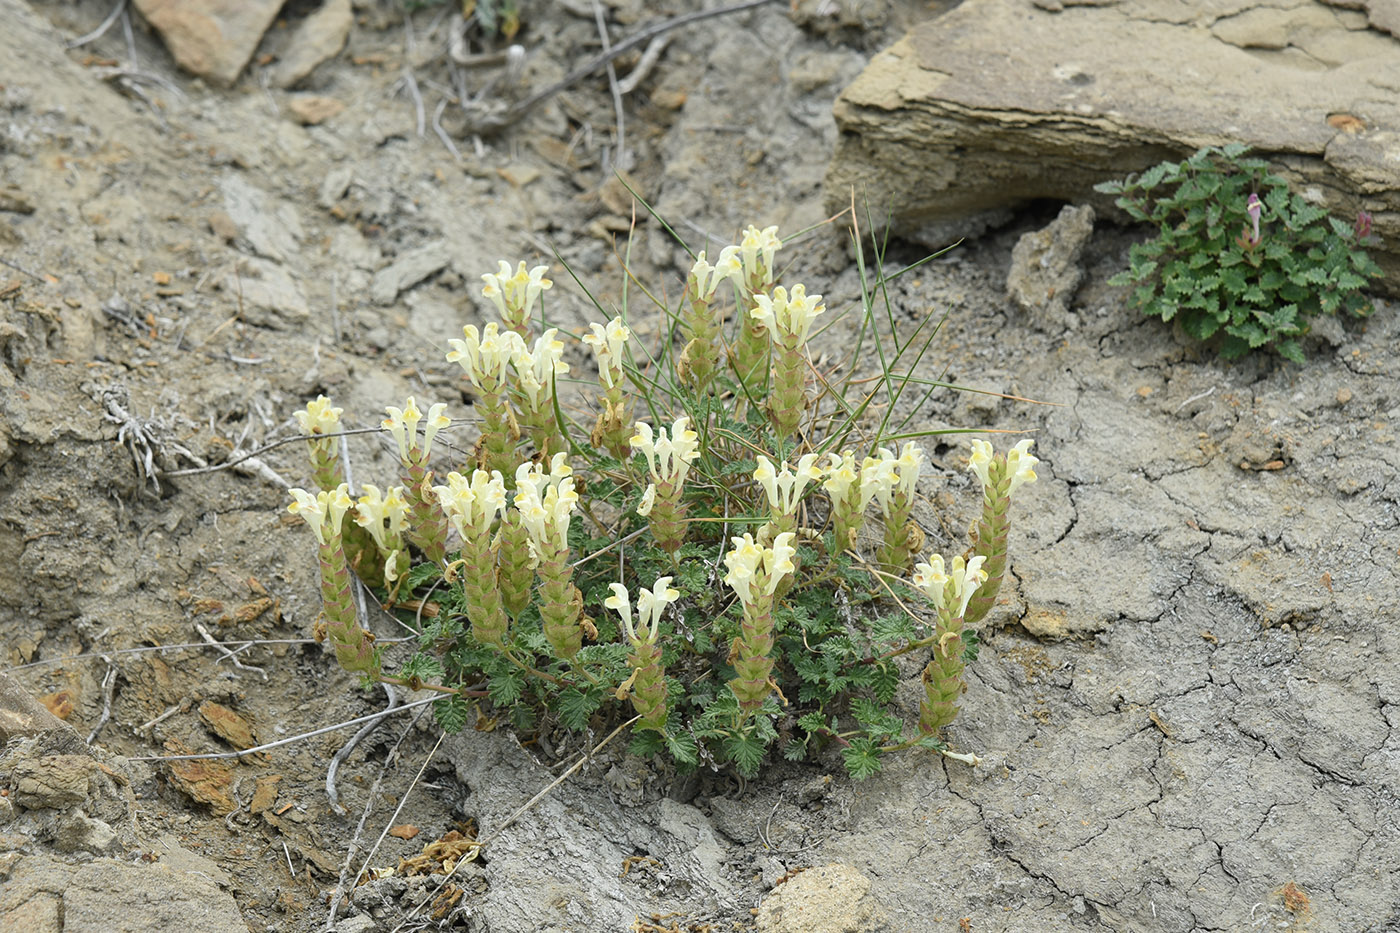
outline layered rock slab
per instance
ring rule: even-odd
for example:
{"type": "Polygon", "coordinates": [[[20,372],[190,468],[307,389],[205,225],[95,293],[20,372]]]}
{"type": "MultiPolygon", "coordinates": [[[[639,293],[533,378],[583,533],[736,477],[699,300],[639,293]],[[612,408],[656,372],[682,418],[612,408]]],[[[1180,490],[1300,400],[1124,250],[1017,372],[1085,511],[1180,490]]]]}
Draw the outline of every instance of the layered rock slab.
{"type": "Polygon", "coordinates": [[[1244,142],[1272,161],[1310,198],[1341,218],[1368,210],[1389,251],[1377,254],[1393,290],[1400,270],[1400,40],[1376,28],[1361,10],[1338,9],[1309,0],[1284,0],[1277,6],[1234,0],[1189,5],[1172,0],[1131,0],[1107,6],[1070,6],[1052,12],[1025,0],[969,0],[952,11],[917,27],[873,61],[836,101],[834,112],[841,134],[824,183],[829,210],[849,205],[852,187],[878,217],[890,210],[894,232],[938,246],[996,222],[1015,206],[1040,198],[1109,204],[1092,186],[1188,154],[1202,146],[1244,142]]]}

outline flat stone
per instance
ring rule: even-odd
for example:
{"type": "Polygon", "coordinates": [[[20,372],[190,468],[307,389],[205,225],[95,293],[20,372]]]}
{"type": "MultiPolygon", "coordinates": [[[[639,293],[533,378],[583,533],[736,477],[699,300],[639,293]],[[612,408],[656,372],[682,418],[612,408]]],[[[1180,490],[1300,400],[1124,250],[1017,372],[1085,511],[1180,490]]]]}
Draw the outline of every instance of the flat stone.
{"type": "Polygon", "coordinates": [[[758,933],[876,933],[893,929],[885,912],[870,894],[872,881],[851,865],[831,864],[800,872],[779,885],[763,900],[758,909],[757,926],[758,933]]]}
{"type": "Polygon", "coordinates": [[[96,766],[91,757],[84,755],[48,755],[41,757],[23,759],[15,763],[11,773],[15,802],[25,809],[65,809],[85,802],[88,796],[91,772],[96,766]]]}
{"type": "Polygon", "coordinates": [[[239,263],[239,271],[230,271],[221,282],[222,288],[241,302],[243,319],[253,324],[283,330],[307,319],[310,313],[306,297],[300,286],[285,268],[275,262],[251,258],[239,263]]]}
{"type": "Polygon", "coordinates": [[[1092,235],[1095,215],[1092,206],[1066,206],[1047,228],[1023,235],[1013,249],[1011,265],[1007,278],[1008,297],[1025,311],[1061,323],[1083,274],[1079,260],[1084,247],[1092,235]]]}
{"type": "Polygon", "coordinates": [[[273,69],[272,84],[280,88],[289,88],[306,78],[316,67],[338,54],[344,47],[353,23],[353,17],[350,0],[327,0],[321,7],[301,22],[291,37],[287,53],[273,69]]]}
{"type": "Polygon", "coordinates": [[[184,68],[216,84],[228,86],[234,83],[252,56],[263,36],[283,4],[283,0],[134,0],[135,7],[159,32],[175,60],[184,68]]]}
{"type": "Polygon", "coordinates": [[[76,750],[85,746],[75,730],[48,710],[21,687],[18,682],[5,673],[0,672],[0,748],[14,738],[30,737],[51,733],[55,733],[68,738],[69,750],[76,750]]]}
{"type": "Polygon", "coordinates": [[[341,113],[345,107],[344,103],[334,98],[314,95],[297,95],[288,102],[288,109],[301,125],[317,125],[341,113]]]}
{"type": "Polygon", "coordinates": [[[229,174],[220,180],[220,189],[224,196],[226,216],[238,231],[238,235],[259,255],[281,262],[295,256],[299,250],[300,241],[304,234],[296,208],[290,203],[274,199],[265,192],[249,183],[241,174],[229,174]]]}
{"type": "Polygon", "coordinates": [[[371,297],[378,304],[385,305],[393,303],[400,293],[447,266],[451,258],[447,242],[442,239],[401,254],[388,266],[375,273],[371,286],[371,297]]]}
{"type": "Polygon", "coordinates": [[[1070,6],[1052,13],[1020,0],[971,0],[917,27],[871,62],[834,105],[840,136],[824,183],[829,210],[848,206],[852,187],[880,214],[890,209],[895,233],[938,246],[981,229],[1035,198],[1088,203],[1118,213],[1108,197],[1094,194],[1092,186],[1188,155],[1203,146],[1242,142],[1267,155],[1295,186],[1348,225],[1360,209],[1371,213],[1383,244],[1372,253],[1388,274],[1376,287],[1400,287],[1400,142],[1400,97],[1400,42],[1385,32],[1357,27],[1356,14],[1300,0],[1189,5],[1172,0],[1125,0],[1112,6],[1070,6]]]}
{"type": "Polygon", "coordinates": [[[199,874],[174,871],[158,862],[151,865],[130,865],[104,859],[77,868],[63,894],[63,933],[111,933],[115,931],[197,930],[201,933],[244,933],[248,930],[231,895],[223,890],[212,880],[199,874]]]}

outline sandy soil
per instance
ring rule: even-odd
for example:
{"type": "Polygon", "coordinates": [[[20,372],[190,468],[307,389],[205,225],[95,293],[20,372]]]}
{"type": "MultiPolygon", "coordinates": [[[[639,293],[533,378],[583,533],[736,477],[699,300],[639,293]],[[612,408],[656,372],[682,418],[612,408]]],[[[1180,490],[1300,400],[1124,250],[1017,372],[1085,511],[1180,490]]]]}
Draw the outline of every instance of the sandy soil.
{"type": "MultiPolygon", "coordinates": [[[[310,535],[284,517],[285,485],[309,483],[300,444],[262,453],[261,468],[170,475],[294,433],[291,412],[324,391],[361,427],[408,394],[469,405],[442,347],[466,323],[490,319],[476,283],[501,257],[554,263],[550,315],[576,331],[596,314],[551,254],[557,252],[602,302],[618,301],[633,199],[617,180],[616,122],[605,80],[581,82],[494,140],[452,136],[456,157],[430,126],[446,80],[437,9],[414,13],[411,40],[397,5],[364,5],[345,55],[316,72],[309,89],[346,107],[316,128],[291,120],[288,94],[261,88],[255,71],[231,91],[214,91],[178,71],[155,37],[136,29],[137,68],[171,82],[124,94],[100,60],[129,58],[119,30],[71,54],[62,42],[95,26],[109,3],[2,3],[11,32],[0,68],[0,178],[34,208],[0,218],[0,640],[12,672],[33,695],[67,694],[70,723],[128,761],[145,833],[170,836],[218,864],[250,930],[324,930],[328,900],[356,839],[356,868],[384,827],[416,825],[417,838],[385,837],[370,863],[389,867],[455,828],[489,832],[552,780],[575,747],[537,758],[502,729],[439,740],[428,719],[389,721],[356,748],[339,772],[343,816],[326,799],[326,765],[350,733],[339,731],[194,773],[149,756],[230,748],[218,704],[267,742],[382,709],[384,693],[362,690],[307,638],[318,609],[310,535]],[[201,642],[199,626],[221,640],[268,639],[233,663],[210,649],[129,650],[201,642]],[[396,262],[441,250],[447,259],[421,280],[390,287],[396,262]],[[423,134],[401,76],[408,65],[426,101],[423,134]]],[[[871,930],[1400,930],[1400,690],[1397,565],[1396,318],[1383,302],[1372,320],[1320,327],[1304,368],[1265,358],[1229,365],[1131,312],[1104,282],[1123,262],[1130,234],[1102,226],[1085,255],[1087,276],[1069,316],[1048,321],[1013,310],[1003,292],[1015,237],[1054,216],[1034,207],[1008,227],[898,280],[890,298],[902,324],[949,313],[923,374],[1049,404],[1035,406],[953,391],[931,398],[916,424],[1035,431],[1042,478],[1019,502],[1008,599],[993,615],[952,741],[987,758],[979,769],[908,755],[870,782],[852,784],[836,759],[772,766],[754,783],[716,772],[685,781],[610,748],[521,819],[454,882],[461,896],[434,919],[405,919],[433,888],[423,880],[392,878],[362,888],[351,915],[374,918],[364,929],[647,930],[812,929],[777,910],[792,870],[844,863],[869,887],[833,882],[871,930]]],[[[829,104],[870,55],[928,7],[870,4],[864,29],[795,23],[783,4],[681,31],[627,105],[624,167],[634,185],[692,246],[717,248],[750,221],[792,232],[823,221],[820,182],[835,134],[829,104]]],[[[960,445],[933,447],[920,516],[934,550],[958,552],[975,501],[960,445]]],[[[595,24],[562,4],[528,24],[526,86],[548,84],[595,50],[595,24]]],[[[841,228],[809,235],[786,274],[846,308],[860,291],[841,228]]],[[[678,291],[684,254],[644,215],[634,231],[629,260],[638,277],[678,291]]],[[[685,4],[610,3],[615,37],[685,4]]],[[[350,447],[364,477],[390,470],[386,446],[371,434],[350,447]]],[[[893,265],[921,255],[896,243],[893,265]]]]}

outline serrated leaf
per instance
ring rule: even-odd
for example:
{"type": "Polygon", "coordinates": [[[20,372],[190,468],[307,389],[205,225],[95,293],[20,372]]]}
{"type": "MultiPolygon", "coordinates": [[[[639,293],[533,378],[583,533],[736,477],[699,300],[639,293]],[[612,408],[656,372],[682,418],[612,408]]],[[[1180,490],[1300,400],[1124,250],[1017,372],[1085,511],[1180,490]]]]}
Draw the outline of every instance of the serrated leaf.
{"type": "Polygon", "coordinates": [[[432,706],[434,717],[440,727],[448,734],[454,734],[461,731],[470,717],[471,705],[464,697],[453,695],[444,697],[434,702],[432,706]]]}
{"type": "Polygon", "coordinates": [[[560,693],[557,700],[556,711],[562,724],[571,731],[581,731],[586,728],[590,717],[599,707],[601,698],[591,692],[586,694],[574,687],[569,687],[560,693]]]}
{"type": "Polygon", "coordinates": [[[732,761],[742,776],[751,777],[757,774],[764,750],[762,742],[754,732],[750,731],[739,734],[730,734],[722,744],[726,759],[732,761]]]}
{"type": "Polygon", "coordinates": [[[684,765],[697,765],[699,758],[696,742],[688,732],[679,733],[668,733],[665,737],[665,745],[672,758],[684,765]]]}
{"type": "Polygon", "coordinates": [[[878,750],[871,740],[864,738],[855,738],[842,752],[843,760],[852,778],[857,781],[864,780],[880,772],[882,766],[878,750]]]}

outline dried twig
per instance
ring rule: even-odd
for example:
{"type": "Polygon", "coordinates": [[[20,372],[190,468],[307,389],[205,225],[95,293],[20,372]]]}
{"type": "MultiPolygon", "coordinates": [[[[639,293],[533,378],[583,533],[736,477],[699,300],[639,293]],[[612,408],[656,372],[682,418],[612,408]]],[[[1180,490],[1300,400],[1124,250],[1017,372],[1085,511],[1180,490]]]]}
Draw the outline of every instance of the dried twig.
{"type": "Polygon", "coordinates": [[[65,48],[72,49],[77,48],[95,41],[104,35],[124,12],[127,4],[127,0],[119,0],[107,16],[97,28],[87,34],[67,42],[65,48]]]}
{"type": "Polygon", "coordinates": [[[435,889],[412,909],[394,929],[391,933],[399,933],[423,908],[437,897],[461,865],[474,860],[481,851],[558,786],[591,761],[593,756],[631,725],[638,721],[641,716],[634,716],[614,729],[610,734],[590,750],[584,753],[577,762],[519,808],[489,836],[475,844],[472,854],[461,858],[450,873],[444,876],[435,889]]]}
{"type": "MultiPolygon", "coordinates": [[[[358,744],[379,726],[383,719],[378,719],[367,723],[351,737],[349,741],[334,755],[329,764],[326,777],[326,792],[332,809],[340,815],[345,815],[349,812],[340,804],[336,782],[336,776],[340,766],[358,744]]],[[[390,684],[381,684],[385,691],[388,701],[386,712],[398,706],[401,700],[398,694],[390,684]]]]}
{"type": "Polygon", "coordinates": [[[235,653],[214,638],[203,624],[195,622],[194,627],[208,645],[215,648],[224,658],[232,662],[235,668],[260,673],[264,682],[269,678],[264,668],[251,665],[246,665],[239,661],[235,653]]]}
{"type": "Polygon", "coordinates": [[[129,760],[136,761],[212,760],[219,759],[239,758],[273,749],[366,722],[418,708],[437,701],[440,697],[430,697],[425,699],[414,701],[391,709],[378,712],[247,749],[226,752],[165,756],[150,756],[130,757],[129,760]]]}
{"type": "Polygon", "coordinates": [[[503,106],[497,104],[469,109],[464,98],[463,108],[467,115],[470,133],[487,134],[498,132],[516,122],[533,107],[601,69],[625,53],[665,33],[686,25],[706,19],[749,10],[778,0],[743,0],[728,6],[688,13],[655,24],[621,42],[568,74],[559,81],[511,105],[503,106]]]}
{"type": "Polygon", "coordinates": [[[102,682],[104,706],[100,717],[87,738],[87,742],[91,744],[111,717],[111,712],[114,696],[117,674],[117,667],[111,662],[110,658],[104,658],[110,664],[102,682]]]}
{"type": "MultiPolygon", "coordinates": [[[[340,903],[346,891],[346,873],[358,849],[360,839],[375,802],[379,797],[379,791],[388,769],[396,757],[400,747],[407,737],[412,733],[424,712],[421,711],[405,729],[387,755],[371,788],[354,835],[347,849],[346,857],[341,868],[337,885],[332,894],[326,929],[333,930],[340,903]]],[[[442,739],[440,735],[438,742],[430,752],[424,766],[430,761],[442,739]]],[[[422,773],[422,769],[414,780],[415,785],[422,773]]],[[[400,799],[406,799],[407,791],[400,799]]]]}
{"type": "MultiPolygon", "coordinates": [[[[619,169],[626,170],[625,119],[622,95],[614,65],[609,61],[605,66],[614,107],[616,127],[616,152],[614,163],[619,169]]],[[[594,19],[599,35],[601,47],[605,55],[611,50],[611,44],[601,3],[597,0],[593,0],[594,19]]]]}

